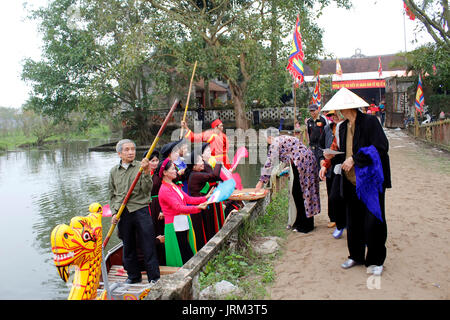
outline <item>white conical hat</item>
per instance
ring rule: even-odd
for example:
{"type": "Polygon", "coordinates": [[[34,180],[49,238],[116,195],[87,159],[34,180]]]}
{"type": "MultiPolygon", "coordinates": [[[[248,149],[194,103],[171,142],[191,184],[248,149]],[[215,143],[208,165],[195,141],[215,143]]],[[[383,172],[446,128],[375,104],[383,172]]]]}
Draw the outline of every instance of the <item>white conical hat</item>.
{"type": "Polygon", "coordinates": [[[343,87],[329,100],[321,110],[322,111],[338,110],[349,109],[364,107],[368,107],[370,105],[357,95],[348,89],[343,87]]]}

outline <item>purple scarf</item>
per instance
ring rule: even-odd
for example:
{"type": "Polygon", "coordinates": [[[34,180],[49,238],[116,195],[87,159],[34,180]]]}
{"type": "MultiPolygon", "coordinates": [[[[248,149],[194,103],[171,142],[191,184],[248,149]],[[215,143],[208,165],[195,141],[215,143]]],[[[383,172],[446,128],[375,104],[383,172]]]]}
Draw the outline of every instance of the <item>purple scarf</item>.
{"type": "Polygon", "coordinates": [[[359,199],[365,204],[367,208],[375,217],[381,221],[383,221],[379,200],[379,193],[383,192],[383,185],[384,179],[383,170],[379,154],[376,148],[372,144],[371,146],[362,148],[358,151],[369,156],[372,160],[372,164],[365,167],[361,167],[355,166],[356,184],[356,192],[359,199]]]}

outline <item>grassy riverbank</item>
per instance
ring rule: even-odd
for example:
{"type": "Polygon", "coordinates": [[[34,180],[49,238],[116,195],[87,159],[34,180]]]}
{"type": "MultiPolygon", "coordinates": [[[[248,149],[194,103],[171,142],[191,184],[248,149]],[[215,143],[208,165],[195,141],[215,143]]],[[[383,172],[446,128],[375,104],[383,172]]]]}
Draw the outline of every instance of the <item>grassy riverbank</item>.
{"type": "MultiPolygon", "coordinates": [[[[51,144],[55,144],[70,141],[74,141],[94,139],[106,139],[111,136],[111,132],[110,128],[106,125],[101,125],[94,127],[90,128],[84,132],[64,132],[66,133],[52,135],[44,140],[44,145],[51,144]]],[[[38,137],[32,134],[30,135],[25,135],[22,130],[17,130],[4,135],[0,135],[0,151],[13,150],[18,148],[22,148],[37,147],[37,143],[38,137]]]]}
{"type": "Polygon", "coordinates": [[[251,221],[247,222],[240,232],[240,245],[234,249],[229,248],[225,248],[212,260],[206,265],[204,270],[200,275],[199,281],[201,290],[222,280],[228,281],[239,287],[243,293],[239,296],[230,296],[226,299],[239,299],[252,300],[269,299],[266,288],[274,281],[274,274],[273,263],[281,253],[280,250],[274,254],[262,255],[254,251],[250,243],[256,237],[276,236],[285,239],[288,234],[285,228],[288,215],[288,191],[285,187],[281,192],[277,194],[267,208],[266,213],[251,221]]]}

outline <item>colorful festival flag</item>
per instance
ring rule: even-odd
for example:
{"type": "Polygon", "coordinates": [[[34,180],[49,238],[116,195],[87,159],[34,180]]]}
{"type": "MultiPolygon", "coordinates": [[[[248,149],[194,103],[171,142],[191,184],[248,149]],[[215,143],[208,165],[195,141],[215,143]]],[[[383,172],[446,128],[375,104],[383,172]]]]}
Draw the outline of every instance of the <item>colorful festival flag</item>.
{"type": "Polygon", "coordinates": [[[378,61],[379,59],[378,69],[379,77],[382,77],[382,69],[381,58],[379,55],[378,61]]]}
{"type": "Polygon", "coordinates": [[[407,5],[405,1],[406,0],[402,1],[404,2],[404,7],[406,14],[410,19],[411,20],[415,20],[415,16],[407,5]]]}
{"type": "Polygon", "coordinates": [[[342,75],[343,73],[341,66],[338,59],[336,59],[336,74],[338,75],[342,75]]]}
{"type": "Polygon", "coordinates": [[[415,103],[416,111],[420,112],[422,115],[424,103],[424,96],[423,91],[422,82],[420,74],[419,73],[419,78],[417,90],[415,103]]]}
{"type": "Polygon", "coordinates": [[[311,99],[312,104],[317,104],[319,108],[318,107],[319,112],[321,108],[321,100],[320,83],[320,78],[319,74],[317,74],[315,88],[313,93],[312,100],[311,99]]]}
{"type": "Polygon", "coordinates": [[[293,35],[292,46],[291,51],[289,57],[287,69],[293,77],[295,82],[301,84],[304,80],[304,67],[303,63],[304,57],[304,53],[302,47],[302,40],[300,30],[300,26],[299,17],[297,14],[297,19],[295,29],[293,35]]]}

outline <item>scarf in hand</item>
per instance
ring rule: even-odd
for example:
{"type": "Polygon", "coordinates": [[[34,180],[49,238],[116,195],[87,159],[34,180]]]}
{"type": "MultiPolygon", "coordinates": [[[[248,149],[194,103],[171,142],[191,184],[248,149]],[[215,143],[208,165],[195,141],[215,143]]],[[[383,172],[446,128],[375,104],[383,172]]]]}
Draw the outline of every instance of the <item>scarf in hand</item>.
{"type": "Polygon", "coordinates": [[[368,166],[362,167],[355,166],[356,184],[356,192],[359,199],[365,204],[367,208],[375,217],[381,221],[383,221],[379,200],[379,193],[383,192],[383,185],[384,179],[383,170],[379,154],[376,148],[372,144],[371,146],[362,148],[357,152],[361,152],[364,154],[369,156],[372,160],[372,164],[368,166]]]}

